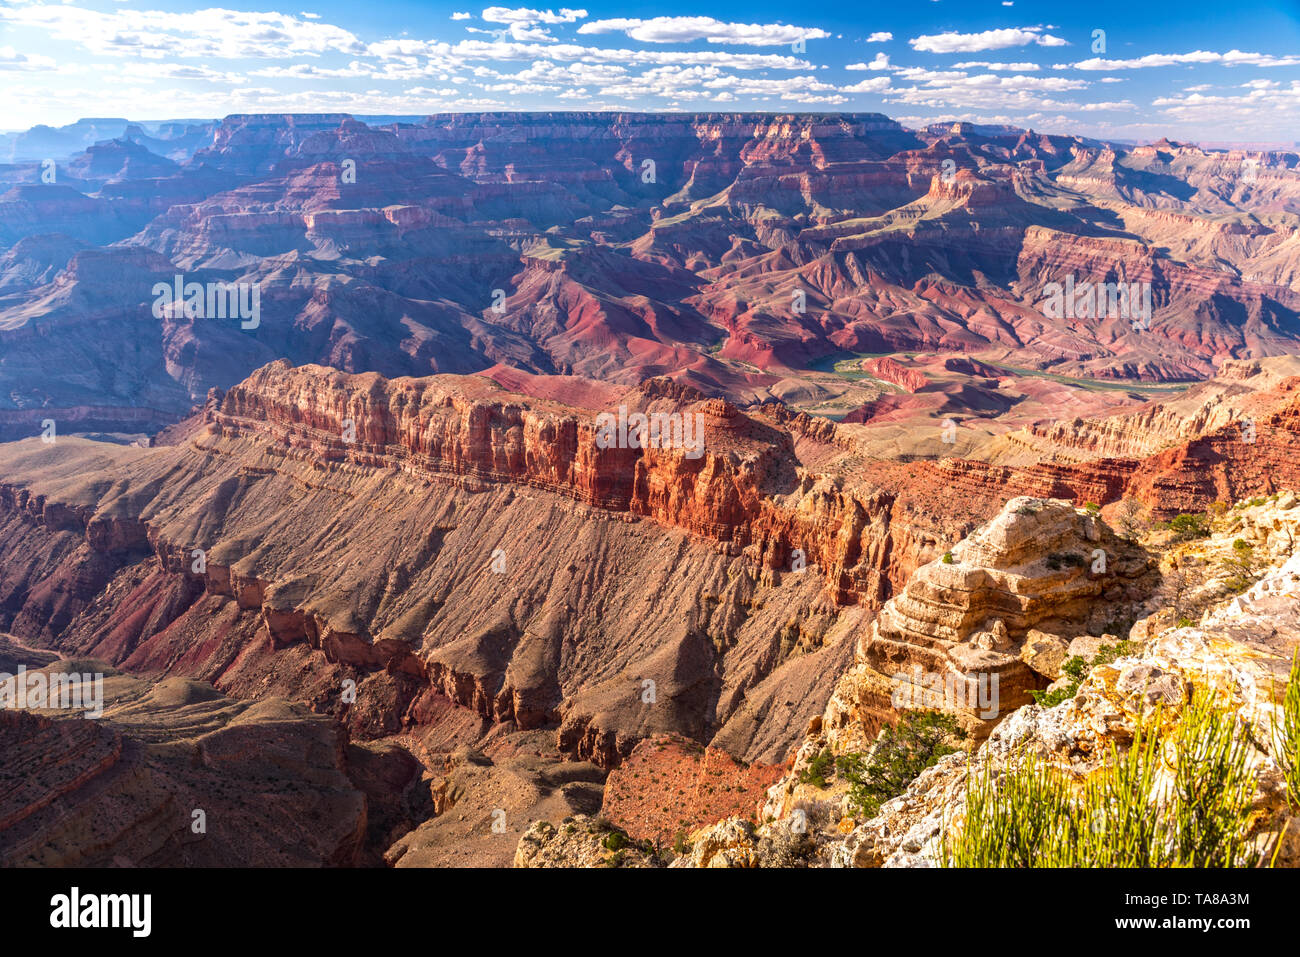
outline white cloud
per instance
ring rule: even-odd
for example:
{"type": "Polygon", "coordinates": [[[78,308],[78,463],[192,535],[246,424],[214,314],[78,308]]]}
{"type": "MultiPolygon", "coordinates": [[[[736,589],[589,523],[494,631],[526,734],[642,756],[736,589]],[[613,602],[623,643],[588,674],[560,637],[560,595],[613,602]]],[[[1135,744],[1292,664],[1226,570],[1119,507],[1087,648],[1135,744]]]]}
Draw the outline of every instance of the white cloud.
{"type": "Polygon", "coordinates": [[[1031,72],[1040,70],[1039,65],[1031,62],[1001,63],[982,61],[971,61],[954,64],[954,69],[963,70],[977,68],[983,68],[991,70],[1000,70],[1012,72],[1031,72]]]}
{"type": "Polygon", "coordinates": [[[1281,57],[1257,53],[1247,53],[1235,49],[1225,53],[1220,53],[1200,50],[1181,54],[1150,54],[1135,59],[1115,60],[1100,58],[1093,58],[1072,64],[1075,69],[1094,71],[1105,70],[1137,69],[1189,64],[1206,64],[1215,63],[1228,66],[1245,65],[1264,67],[1286,67],[1300,65],[1300,57],[1293,56],[1281,57]]]}
{"type": "Polygon", "coordinates": [[[917,85],[909,87],[894,87],[886,92],[890,101],[935,108],[942,107],[974,109],[1002,108],[1012,110],[1060,110],[1077,108],[1077,104],[1057,100],[1048,95],[1082,89],[1088,86],[1086,81],[1056,77],[1035,77],[1021,74],[1002,76],[990,73],[971,75],[958,71],[927,71],[917,67],[897,71],[897,78],[913,81],[917,85]]]}
{"type": "Polygon", "coordinates": [[[1048,47],[1068,45],[1066,41],[1053,35],[1043,33],[1043,27],[1023,27],[991,30],[967,34],[952,32],[934,35],[926,35],[910,39],[909,44],[919,52],[945,53],[964,52],[979,52],[1033,44],[1048,47]]]}
{"type": "Polygon", "coordinates": [[[33,3],[0,7],[0,21],[44,30],[56,39],[71,42],[96,54],[117,56],[230,59],[314,56],[332,52],[361,53],[365,48],[353,33],[335,26],[279,13],[246,12],[215,8],[175,13],[152,10],[120,9],[105,13],[68,4],[33,3]]]}
{"type": "Polygon", "coordinates": [[[866,79],[856,84],[846,87],[842,87],[840,91],[844,93],[876,93],[883,92],[889,89],[891,81],[888,76],[866,79]]]}
{"type": "Polygon", "coordinates": [[[123,64],[116,70],[122,75],[145,81],[160,80],[191,80],[238,85],[247,82],[244,76],[238,73],[214,70],[207,67],[182,64],[171,64],[156,62],[123,64]]]}
{"type": "Polygon", "coordinates": [[[779,24],[753,24],[731,23],[704,16],[666,16],[649,19],[629,19],[623,18],[599,20],[583,24],[577,32],[589,35],[620,31],[630,38],[647,43],[680,43],[703,39],[711,43],[757,46],[787,45],[800,40],[829,38],[831,34],[821,29],[779,24]]]}
{"type": "Polygon", "coordinates": [[[454,21],[466,20],[471,18],[471,14],[468,12],[453,12],[450,18],[454,21]]]}
{"type": "Polygon", "coordinates": [[[373,66],[357,61],[353,61],[345,68],[321,68],[312,64],[302,63],[272,66],[250,71],[246,75],[269,78],[315,79],[360,78],[378,77],[383,74],[373,66]]]}
{"type": "MultiPolygon", "coordinates": [[[[510,8],[494,6],[483,10],[481,16],[485,22],[504,25],[500,35],[508,35],[514,40],[522,42],[552,42],[555,38],[542,26],[576,22],[587,17],[587,10],[562,8],[558,13],[552,10],[537,10],[529,8],[510,8]]],[[[471,32],[488,32],[471,28],[471,32]]]]}
{"type": "Polygon", "coordinates": [[[580,19],[585,19],[588,15],[586,9],[576,9],[562,8],[558,13],[549,9],[544,11],[527,8],[510,8],[495,6],[482,10],[482,19],[486,22],[506,24],[515,23],[533,24],[542,23],[551,25],[575,22],[580,19]]]}
{"type": "Polygon", "coordinates": [[[54,69],[55,61],[48,57],[16,52],[12,46],[0,47],[0,71],[30,71],[54,69]]]}
{"type": "Polygon", "coordinates": [[[1231,118],[1234,139],[1248,136],[1263,139],[1275,138],[1283,142],[1294,142],[1296,129],[1300,124],[1300,81],[1292,81],[1290,86],[1273,89],[1253,89],[1247,94],[1228,96],[1208,96],[1198,93],[1154,99],[1153,104],[1176,121],[1221,129],[1225,115],[1231,118]]]}
{"type": "Polygon", "coordinates": [[[1136,108],[1132,102],[1125,100],[1124,101],[1108,102],[1095,102],[1082,104],[1077,108],[1085,112],[1103,111],[1124,110],[1131,110],[1136,108]]]}
{"type": "Polygon", "coordinates": [[[744,70],[797,70],[814,68],[807,60],[787,55],[709,51],[663,51],[597,48],[573,44],[516,43],[504,40],[466,40],[451,44],[441,42],[399,39],[381,41],[369,45],[366,52],[377,57],[403,59],[422,55],[457,64],[472,61],[504,61],[544,59],[649,65],[712,65],[744,70]]]}
{"type": "Polygon", "coordinates": [[[866,42],[871,43],[884,42],[888,42],[894,39],[892,32],[884,31],[880,31],[878,32],[874,32],[867,38],[866,42]]]}
{"type": "Polygon", "coordinates": [[[852,71],[861,71],[866,70],[877,71],[886,70],[891,68],[889,56],[883,53],[877,53],[873,60],[869,63],[860,62],[847,65],[845,69],[852,71]]]}

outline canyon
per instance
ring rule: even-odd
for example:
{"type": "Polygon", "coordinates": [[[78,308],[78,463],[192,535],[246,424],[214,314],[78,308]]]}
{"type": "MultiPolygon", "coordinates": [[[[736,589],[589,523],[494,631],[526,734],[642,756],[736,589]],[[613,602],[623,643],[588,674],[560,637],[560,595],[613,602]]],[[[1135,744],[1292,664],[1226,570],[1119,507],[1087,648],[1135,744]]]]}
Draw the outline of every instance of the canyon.
{"type": "MultiPolygon", "coordinates": [[[[70,437],[0,444],[0,630],[73,659],[98,661],[145,682],[197,681],[231,702],[270,701],[328,718],[344,749],[334,772],[350,775],[349,748],[394,770],[409,833],[391,846],[358,840],[321,859],[423,866],[451,863],[474,847],[474,862],[509,864],[515,846],[489,827],[501,811],[516,841],[535,820],[600,810],[605,779],[646,744],[676,738],[706,745],[770,781],[799,735],[837,707],[860,738],[890,723],[889,677],[918,662],[931,671],[944,638],[982,629],[984,650],[953,657],[955,672],[994,668],[1006,704],[1050,684],[1015,650],[1036,632],[1081,633],[1110,605],[1137,602],[1155,589],[1147,561],[1100,522],[1065,509],[1065,530],[1018,531],[1017,545],[977,546],[1010,495],[1061,494],[1110,515],[1127,500],[1144,500],[1155,517],[1177,487],[1190,507],[1207,508],[1223,490],[1264,495],[1294,478],[1297,378],[1250,366],[1205,384],[1203,405],[1153,406],[1142,420],[1168,422],[1165,438],[1142,457],[1000,466],[971,459],[867,460],[851,429],[767,402],[743,409],[664,378],[620,388],[568,377],[500,377],[533,393],[513,392],[487,375],[393,379],[275,361],[226,392],[214,391],[192,419],[143,446],[70,437]],[[682,448],[602,448],[597,438],[600,411],[621,406],[650,413],[672,409],[703,416],[704,455],[682,448]],[[1097,547],[1110,559],[1105,577],[1073,564],[1031,589],[996,578],[1065,550],[1092,557],[1097,547]],[[973,588],[963,547],[994,576],[985,606],[930,617],[945,595],[973,588]],[[434,795],[424,823],[411,818],[411,788],[434,795]],[[1254,413],[1255,443],[1241,441],[1239,408],[1254,413]],[[1198,413],[1231,393],[1226,418],[1198,413]],[[1014,614],[997,596],[1009,591],[1030,603],[1014,614]]],[[[701,792],[697,817],[653,825],[660,840],[673,828],[706,822],[720,807],[701,792]]],[[[653,764],[685,769],[699,759],[674,745],[653,764]]],[[[624,804],[607,810],[630,821],[646,813],[624,804]]]]}
{"type": "MultiPolygon", "coordinates": [[[[1172,519],[1233,515],[1284,581],[1285,496],[1300,486],[1300,153],[1213,151],[1165,141],[1143,147],[959,123],[911,130],[879,114],[466,114],[366,119],[342,115],[238,115],[73,144],[48,185],[14,139],[0,191],[0,660],[48,673],[102,672],[107,690],[103,720],[76,720],[56,709],[0,713],[4,779],[20,782],[0,804],[3,863],[24,865],[509,866],[934,863],[934,821],[952,806],[966,766],[949,757],[885,823],[843,813],[843,788],[804,781],[818,756],[863,753],[903,716],[899,676],[995,677],[997,708],[941,705],[979,753],[1096,718],[1099,671],[1076,704],[1040,708],[1078,649],[1141,640],[1138,666],[1184,675],[1168,607],[1172,519]],[[1051,283],[1145,283],[1154,303],[1148,328],[1111,315],[1047,315],[1040,303],[1051,283]],[[153,313],[153,286],[175,280],[256,286],[258,322],[153,313]],[[697,421],[701,443],[608,441],[601,422],[627,411],[648,421],[697,421]]],[[[1226,625],[1221,607],[1197,623],[1209,648],[1226,625]]],[[[1282,584],[1237,604],[1263,617],[1282,584]]],[[[1272,674],[1286,637],[1266,643],[1272,674]]]]}
{"type": "Polygon", "coordinates": [[[834,359],[862,353],[950,352],[1065,376],[1155,384],[1207,378],[1223,360],[1262,358],[1292,352],[1297,336],[1300,153],[1215,152],[1169,142],[1128,149],[1083,138],[956,125],[910,130],[880,114],[535,114],[440,114],[404,122],[364,122],[348,115],[238,115],[150,135],[134,127],[57,161],[52,184],[30,160],[0,167],[0,413],[4,439],[30,434],[21,413],[74,418],[91,430],[118,431],[132,408],[144,433],[181,419],[214,388],[229,388],[275,358],[393,376],[480,372],[499,364],[539,375],[573,375],[623,386],[664,375],[730,401],[780,399],[803,410],[849,409],[881,397],[880,390],[816,370],[834,359]],[[195,282],[235,282],[258,287],[263,315],[258,328],[182,316],[154,319],[152,287],[179,274],[195,282]],[[1064,283],[1139,283],[1153,298],[1151,327],[1135,331],[1123,317],[1051,318],[1043,305],[1047,286],[1064,283]],[[74,363],[50,363],[52,336],[74,363]]]}

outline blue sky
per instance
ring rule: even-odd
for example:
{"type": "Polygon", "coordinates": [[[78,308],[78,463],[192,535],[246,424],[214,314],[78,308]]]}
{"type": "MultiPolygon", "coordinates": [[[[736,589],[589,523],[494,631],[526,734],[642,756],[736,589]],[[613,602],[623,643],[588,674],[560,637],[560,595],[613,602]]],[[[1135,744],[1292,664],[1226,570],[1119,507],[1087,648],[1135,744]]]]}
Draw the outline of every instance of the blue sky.
{"type": "Polygon", "coordinates": [[[871,6],[811,1],[794,5],[757,2],[587,3],[564,7],[469,6],[462,2],[328,2],[288,8],[260,0],[227,0],[222,4],[166,0],[0,0],[0,129],[66,123],[85,116],[125,116],[138,120],[220,116],[234,112],[343,112],[381,114],[524,109],[605,109],[715,111],[880,111],[911,125],[958,119],[1140,140],[1170,138],[1208,142],[1300,142],[1300,1],[1212,3],[1205,0],[1050,3],[1037,0],[907,0],[871,6]]]}

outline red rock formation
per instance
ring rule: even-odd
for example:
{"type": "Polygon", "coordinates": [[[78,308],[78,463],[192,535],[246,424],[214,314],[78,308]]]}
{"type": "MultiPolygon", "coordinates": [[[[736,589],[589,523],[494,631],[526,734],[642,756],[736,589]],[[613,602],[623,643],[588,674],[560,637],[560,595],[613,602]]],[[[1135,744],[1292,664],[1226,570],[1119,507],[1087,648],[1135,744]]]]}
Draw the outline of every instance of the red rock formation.
{"type": "Polygon", "coordinates": [[[862,361],[862,369],[875,377],[898,386],[911,394],[919,391],[929,383],[924,374],[912,369],[908,369],[889,357],[879,357],[862,361]]]}

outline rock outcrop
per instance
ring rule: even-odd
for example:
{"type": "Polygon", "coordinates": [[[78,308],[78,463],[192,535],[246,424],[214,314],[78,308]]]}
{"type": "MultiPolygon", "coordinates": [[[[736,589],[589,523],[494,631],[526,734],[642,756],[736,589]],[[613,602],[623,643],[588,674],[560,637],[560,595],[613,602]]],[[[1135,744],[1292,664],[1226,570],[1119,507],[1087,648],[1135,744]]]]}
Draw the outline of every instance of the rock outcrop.
{"type": "Polygon", "coordinates": [[[863,750],[881,726],[907,707],[953,713],[968,734],[981,739],[1007,714],[1030,701],[1029,691],[1044,689],[1050,683],[1036,657],[1049,635],[1065,640],[1105,627],[1114,610],[1144,598],[1153,585],[1146,554],[1116,536],[1097,518],[1063,501],[1013,498],[995,518],[955,546],[939,560],[920,567],[900,593],[886,603],[859,641],[853,668],[840,680],[821,720],[821,729],[833,751],[863,750]]]}

